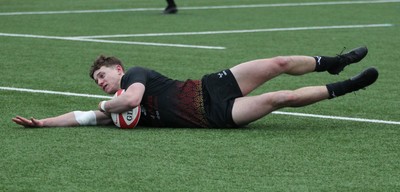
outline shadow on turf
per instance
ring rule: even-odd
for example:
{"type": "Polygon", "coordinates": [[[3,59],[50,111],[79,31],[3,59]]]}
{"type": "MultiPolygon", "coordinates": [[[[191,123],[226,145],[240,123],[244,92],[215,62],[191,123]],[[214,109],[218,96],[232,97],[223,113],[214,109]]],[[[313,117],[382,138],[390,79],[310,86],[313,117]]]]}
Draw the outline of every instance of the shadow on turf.
{"type": "MultiPolygon", "coordinates": [[[[298,119],[296,120],[284,118],[285,119],[270,119],[266,121],[257,121],[245,126],[236,128],[183,128],[161,127],[147,127],[139,126],[132,129],[121,129],[112,125],[108,126],[93,126],[71,127],[55,127],[50,129],[98,129],[114,131],[134,131],[159,130],[181,130],[216,131],[256,131],[286,131],[295,130],[297,131],[302,130],[306,130],[317,129],[315,130],[328,129],[343,128],[343,126],[338,123],[324,123],[323,128],[321,125],[321,121],[318,121],[306,119],[298,119]]],[[[51,127],[35,128],[26,128],[18,125],[14,125],[11,127],[21,130],[32,130],[36,129],[43,130],[49,129],[51,127]]]]}

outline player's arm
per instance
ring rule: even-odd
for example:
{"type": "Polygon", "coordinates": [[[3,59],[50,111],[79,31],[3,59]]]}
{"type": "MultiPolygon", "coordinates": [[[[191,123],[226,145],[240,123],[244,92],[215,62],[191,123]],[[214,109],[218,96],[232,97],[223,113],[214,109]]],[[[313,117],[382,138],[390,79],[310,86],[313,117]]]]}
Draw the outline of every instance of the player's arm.
{"type": "Polygon", "coordinates": [[[11,120],[14,122],[25,127],[71,127],[78,126],[101,125],[106,125],[112,123],[112,121],[109,115],[103,112],[97,111],[74,111],[59,116],[42,119],[38,119],[32,118],[28,119],[20,116],[17,116],[11,120]]]}
{"type": "Polygon", "coordinates": [[[119,113],[127,111],[140,105],[143,96],[145,91],[145,85],[137,82],[132,84],[126,89],[124,93],[119,96],[107,101],[103,101],[99,103],[99,110],[111,113],[119,113]]]}

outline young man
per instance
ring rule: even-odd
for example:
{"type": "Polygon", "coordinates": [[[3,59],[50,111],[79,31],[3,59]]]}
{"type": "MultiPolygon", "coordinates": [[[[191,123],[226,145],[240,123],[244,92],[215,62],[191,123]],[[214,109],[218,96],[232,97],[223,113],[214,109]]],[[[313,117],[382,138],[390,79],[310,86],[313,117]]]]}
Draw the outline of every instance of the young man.
{"type": "Polygon", "coordinates": [[[366,56],[368,51],[367,47],[359,47],[345,54],[332,57],[324,56],[281,56],[272,58],[249,61],[219,72],[206,75],[200,80],[193,80],[179,81],[168,78],[155,71],[140,67],[133,67],[125,71],[121,61],[114,57],[101,56],[95,61],[90,70],[90,76],[103,91],[109,94],[113,94],[120,89],[127,90],[122,95],[107,101],[100,102],[97,111],[75,111],[60,116],[38,120],[33,118],[29,119],[18,116],[12,119],[16,123],[25,127],[46,127],[113,124],[109,113],[118,113],[126,111],[140,105],[142,110],[139,126],[162,127],[215,127],[226,128],[243,126],[263,117],[275,110],[287,107],[300,107],[312,104],[323,100],[330,99],[364,88],[375,82],[379,75],[375,68],[368,68],[356,76],[347,80],[320,86],[305,87],[294,90],[285,90],[266,93],[254,96],[248,96],[249,93],[267,81],[281,74],[300,75],[316,71],[321,72],[326,71],[331,74],[339,74],[346,66],[358,62],[366,56]]]}
{"type": "Polygon", "coordinates": [[[163,13],[166,14],[174,14],[178,12],[177,6],[174,1],[175,0],[166,0],[167,2],[167,6],[164,10],[163,13]]]}

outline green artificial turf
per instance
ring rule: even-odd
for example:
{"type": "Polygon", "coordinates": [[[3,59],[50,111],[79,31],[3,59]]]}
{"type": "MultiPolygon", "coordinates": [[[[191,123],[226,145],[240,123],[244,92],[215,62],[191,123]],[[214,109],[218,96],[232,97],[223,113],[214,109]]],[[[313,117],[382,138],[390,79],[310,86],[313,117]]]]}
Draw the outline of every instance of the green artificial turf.
{"type": "Polygon", "coordinates": [[[212,8],[208,6],[274,4],[290,3],[323,2],[317,1],[210,0],[196,1],[192,0],[176,1],[180,9],[178,15],[164,15],[160,12],[166,5],[164,1],[122,1],[100,0],[74,1],[58,0],[12,1],[0,0],[0,33],[33,35],[37,38],[0,35],[1,87],[105,95],[88,76],[89,67],[95,58],[101,54],[118,56],[128,67],[138,65],[153,68],[174,79],[200,78],[205,74],[228,68],[245,61],[282,55],[332,55],[366,44],[369,48],[369,54],[362,62],[347,68],[338,77],[324,73],[315,73],[299,77],[284,75],[267,83],[251,94],[256,94],[285,89],[295,89],[303,86],[320,85],[346,79],[371,66],[377,67],[380,72],[379,80],[372,86],[353,94],[302,108],[283,109],[284,112],[367,119],[375,122],[361,122],[350,120],[330,119],[272,114],[240,129],[138,128],[128,130],[99,126],[88,127],[27,129],[14,124],[10,119],[17,115],[40,118],[59,115],[70,111],[95,109],[102,99],[16,91],[0,89],[0,155],[0,191],[364,191],[400,191],[400,185],[400,100],[399,77],[398,73],[400,33],[399,17],[400,2],[301,6],[276,6],[229,8],[212,8]],[[75,41],[47,38],[125,34],[143,34],[246,30],[325,26],[366,25],[370,24],[392,24],[385,27],[307,30],[290,30],[238,33],[100,38],[104,40],[225,47],[225,50],[75,41]],[[128,9],[156,8],[152,10],[113,12],[13,15],[1,15],[2,13],[19,12],[128,9]]]}

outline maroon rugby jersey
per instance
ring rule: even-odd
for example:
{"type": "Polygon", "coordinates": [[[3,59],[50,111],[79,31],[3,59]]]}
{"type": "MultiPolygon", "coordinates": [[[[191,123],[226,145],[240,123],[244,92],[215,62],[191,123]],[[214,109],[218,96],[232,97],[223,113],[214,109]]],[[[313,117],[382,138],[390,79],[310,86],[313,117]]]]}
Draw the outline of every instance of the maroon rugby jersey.
{"type": "Polygon", "coordinates": [[[139,125],[143,126],[162,127],[210,127],[206,117],[203,99],[202,85],[201,80],[193,80],[179,81],[168,78],[155,71],[141,67],[134,67],[129,69],[121,79],[121,89],[127,89],[132,84],[138,82],[145,85],[145,91],[141,103],[141,107],[142,111],[139,125]]]}

